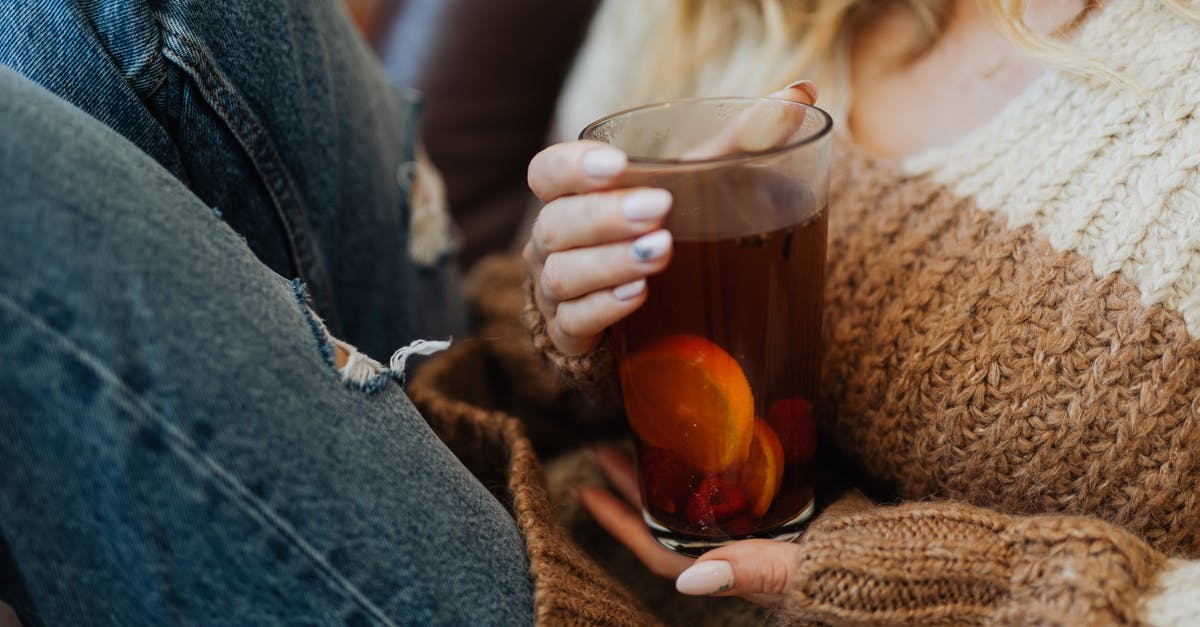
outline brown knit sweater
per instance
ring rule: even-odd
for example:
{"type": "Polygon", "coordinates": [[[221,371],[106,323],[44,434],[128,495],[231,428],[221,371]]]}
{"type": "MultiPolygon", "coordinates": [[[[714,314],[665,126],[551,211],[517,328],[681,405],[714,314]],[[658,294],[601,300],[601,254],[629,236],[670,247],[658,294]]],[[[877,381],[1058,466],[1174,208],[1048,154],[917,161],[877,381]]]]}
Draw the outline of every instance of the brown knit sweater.
{"type": "MultiPolygon", "coordinates": [[[[1050,71],[992,121],[952,147],[899,164],[877,162],[842,141],[833,167],[824,374],[824,440],[904,504],[876,507],[854,496],[834,506],[805,532],[791,596],[779,613],[784,622],[830,624],[1197,624],[1200,620],[1200,519],[1200,28],[1154,1],[1111,3],[1081,30],[1077,42],[1133,76],[1136,86],[1107,86],[1050,71]]],[[[530,546],[541,623],[641,623],[648,620],[621,589],[587,561],[549,516],[537,465],[515,419],[480,407],[503,407],[525,419],[536,435],[548,414],[568,419],[563,392],[518,349],[515,316],[521,293],[515,264],[488,269],[476,291],[490,321],[479,343],[461,345],[423,371],[412,387],[413,400],[446,432],[502,474],[530,546]],[[496,381],[482,397],[472,373],[496,381]]],[[[535,308],[525,309],[535,344],[559,369],[609,403],[618,400],[608,349],[570,360],[553,351],[535,308]]]]}
{"type": "MultiPolygon", "coordinates": [[[[1147,622],[1155,595],[1200,597],[1200,584],[1161,590],[1166,555],[1200,557],[1200,347],[1180,314],[1158,304],[1143,306],[1137,286],[1117,274],[1098,278],[1088,260],[1075,251],[1056,251],[1030,227],[1012,228],[928,175],[912,175],[868,158],[842,143],[833,181],[825,373],[826,439],[899,497],[937,501],[865,509],[853,515],[822,518],[802,539],[804,558],[797,566],[796,587],[782,614],[792,620],[821,623],[950,624],[977,623],[1133,624],[1147,622]]],[[[584,358],[565,358],[551,347],[536,308],[528,303],[525,312],[537,345],[563,371],[599,395],[613,395],[612,360],[604,346],[584,358]]],[[[1197,573],[1196,565],[1179,562],[1164,572],[1197,573]]],[[[1200,600],[1187,607],[1200,621],[1200,600]]]]}

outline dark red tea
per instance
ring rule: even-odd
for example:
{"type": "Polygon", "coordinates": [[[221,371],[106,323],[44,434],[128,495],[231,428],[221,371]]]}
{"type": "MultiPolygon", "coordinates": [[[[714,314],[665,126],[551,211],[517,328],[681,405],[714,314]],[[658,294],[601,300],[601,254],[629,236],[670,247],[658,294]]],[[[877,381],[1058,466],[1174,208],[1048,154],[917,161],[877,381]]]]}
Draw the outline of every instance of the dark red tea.
{"type": "MultiPolygon", "coordinates": [[[[759,175],[738,182],[758,191],[737,218],[749,224],[787,224],[774,230],[725,237],[692,239],[672,228],[676,237],[673,258],[666,271],[648,280],[648,302],[615,330],[627,416],[638,440],[641,488],[647,521],[661,541],[678,550],[689,551],[689,540],[706,547],[713,541],[764,534],[773,536],[810,516],[813,499],[813,459],[817,443],[812,407],[819,388],[821,318],[826,254],[827,211],[814,206],[807,190],[759,175]]],[[[727,224],[709,231],[737,230],[727,224]]]]}

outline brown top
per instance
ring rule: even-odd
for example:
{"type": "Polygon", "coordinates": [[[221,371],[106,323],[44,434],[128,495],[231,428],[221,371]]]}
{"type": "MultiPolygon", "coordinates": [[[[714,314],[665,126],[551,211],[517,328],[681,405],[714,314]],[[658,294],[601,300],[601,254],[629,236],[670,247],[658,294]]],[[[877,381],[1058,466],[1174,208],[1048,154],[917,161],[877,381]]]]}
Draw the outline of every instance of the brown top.
{"type": "MultiPolygon", "coordinates": [[[[999,116],[959,144],[898,165],[875,162],[843,144],[833,166],[824,370],[824,439],[897,497],[918,502],[880,508],[852,498],[821,517],[800,541],[806,548],[781,618],[792,622],[1158,624],[1200,615],[1200,561],[1200,523],[1200,147],[1200,26],[1155,3],[1112,3],[1081,30],[1079,45],[1106,55],[1109,67],[1137,68],[1137,88],[1111,87],[1049,71],[999,116]]],[[[591,588],[580,576],[560,580],[536,554],[553,533],[529,534],[542,621],[637,620],[614,583],[591,588]],[[550,592],[579,599],[600,593],[606,609],[583,613],[550,592]]],[[[567,360],[548,344],[535,308],[526,307],[526,322],[552,364],[602,398],[617,400],[610,357],[603,345],[593,355],[567,360]]],[[[520,272],[511,265],[505,280],[484,281],[479,297],[514,300],[520,272]]],[[[506,476],[513,491],[539,479],[535,470],[509,463],[506,476]]],[[[514,502],[527,530],[546,512],[514,502]]],[[[514,339],[511,326],[488,335],[494,350],[514,339]]],[[[428,412],[434,393],[414,383],[413,397],[428,412]]],[[[427,382],[447,373],[444,359],[440,376],[434,365],[418,378],[427,382]]],[[[553,561],[554,567],[583,572],[584,563],[553,561]]]]}
{"type": "MultiPolygon", "coordinates": [[[[810,530],[787,615],[796,619],[920,622],[1139,622],[1143,594],[1152,589],[1164,553],[1196,558],[1200,549],[1200,343],[1191,338],[1181,315],[1159,305],[1142,306],[1137,289],[1119,276],[1096,277],[1089,261],[1073,251],[1057,252],[1028,227],[1012,229],[927,175],[910,175],[841,144],[832,187],[824,376],[826,415],[823,432],[870,476],[892,487],[897,496],[910,499],[949,498],[961,501],[877,508],[844,520],[824,520],[810,530]],[[1012,515],[1048,513],[1087,516],[1018,517],[1012,515]]],[[[597,394],[614,394],[611,357],[603,344],[592,357],[566,358],[547,342],[535,306],[524,309],[538,346],[557,367],[597,394]]]]}

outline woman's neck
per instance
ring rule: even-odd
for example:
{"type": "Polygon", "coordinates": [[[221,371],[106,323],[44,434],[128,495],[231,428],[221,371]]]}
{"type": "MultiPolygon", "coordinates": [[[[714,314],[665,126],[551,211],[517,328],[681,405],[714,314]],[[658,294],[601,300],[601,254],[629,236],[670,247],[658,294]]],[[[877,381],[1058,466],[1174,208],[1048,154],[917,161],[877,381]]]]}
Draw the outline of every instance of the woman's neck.
{"type": "MultiPolygon", "coordinates": [[[[954,11],[938,39],[915,58],[910,58],[910,44],[920,29],[915,17],[897,3],[862,28],[853,44],[851,61],[853,101],[848,116],[850,131],[858,145],[877,156],[892,159],[905,158],[933,148],[950,145],[997,114],[1013,98],[1022,92],[1042,70],[1041,65],[1018,50],[1008,39],[1004,38],[974,0],[957,0],[954,11]]],[[[1041,0],[1025,14],[1025,21],[1034,32],[1051,34],[1076,21],[1087,8],[1086,0],[1041,0]]]]}

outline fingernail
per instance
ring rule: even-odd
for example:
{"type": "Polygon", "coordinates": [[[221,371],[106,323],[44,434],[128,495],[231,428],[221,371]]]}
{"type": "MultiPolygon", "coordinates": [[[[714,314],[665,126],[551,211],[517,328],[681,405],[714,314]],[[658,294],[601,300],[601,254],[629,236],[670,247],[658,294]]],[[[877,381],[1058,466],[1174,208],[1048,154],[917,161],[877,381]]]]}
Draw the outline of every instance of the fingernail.
{"type": "MultiPolygon", "coordinates": [[[[613,294],[615,298],[622,301],[629,300],[637,296],[643,292],[646,286],[645,278],[621,285],[613,289],[613,294]]],[[[595,461],[595,453],[591,452],[592,461],[595,461]]]]}
{"type": "Polygon", "coordinates": [[[805,92],[813,103],[817,102],[818,95],[818,91],[815,83],[810,80],[801,80],[792,83],[786,86],[785,89],[799,89],[805,92]]]}
{"type": "Polygon", "coordinates": [[[642,262],[649,262],[660,258],[665,255],[671,245],[671,234],[665,230],[659,230],[638,238],[631,246],[631,254],[635,260],[642,262]]]}
{"type": "Polygon", "coordinates": [[[679,575],[676,581],[676,588],[680,593],[692,595],[708,595],[723,592],[733,588],[733,571],[731,566],[728,562],[719,560],[709,560],[696,563],[679,575]]]}
{"type": "Polygon", "coordinates": [[[633,221],[653,220],[662,217],[670,208],[672,201],[672,195],[666,190],[660,189],[637,190],[625,196],[620,205],[621,211],[626,218],[633,221]]]}
{"type": "Polygon", "coordinates": [[[583,157],[583,169],[590,176],[596,178],[611,178],[621,173],[627,165],[627,156],[622,152],[613,148],[598,148],[588,151],[583,157]]]}

